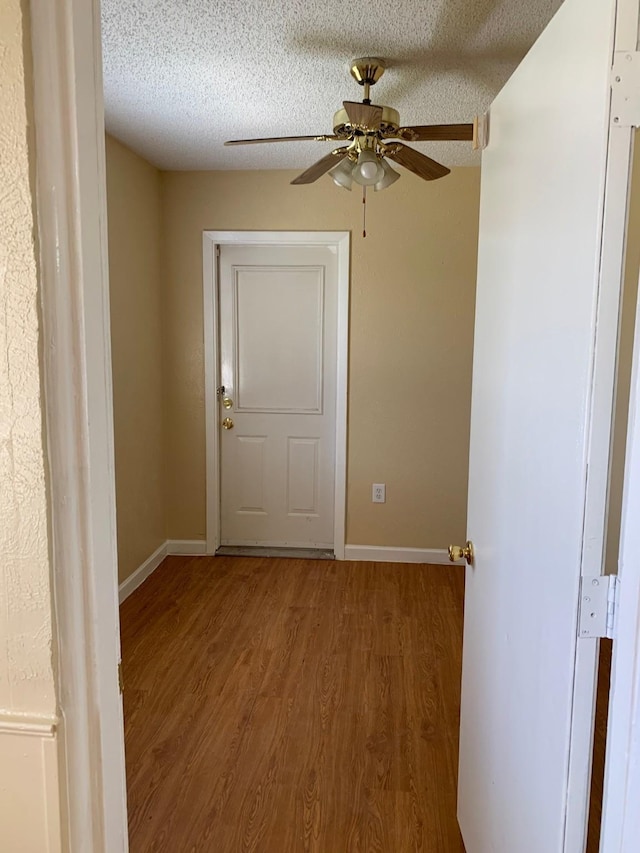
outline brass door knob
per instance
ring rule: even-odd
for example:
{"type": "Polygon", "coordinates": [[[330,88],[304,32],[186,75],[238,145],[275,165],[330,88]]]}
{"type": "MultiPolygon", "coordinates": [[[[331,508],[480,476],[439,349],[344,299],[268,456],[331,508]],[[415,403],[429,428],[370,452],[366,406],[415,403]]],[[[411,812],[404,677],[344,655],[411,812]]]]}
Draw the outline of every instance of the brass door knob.
{"type": "Polygon", "coordinates": [[[474,561],[474,553],[473,544],[471,541],[467,541],[465,546],[463,547],[455,545],[449,545],[448,550],[450,561],[454,562],[464,558],[468,565],[472,565],[474,561]]]}
{"type": "Polygon", "coordinates": [[[234,427],[234,423],[232,419],[228,417],[222,421],[222,425],[223,429],[228,430],[232,429],[234,427]]]}
{"type": "Polygon", "coordinates": [[[225,409],[229,409],[233,407],[233,402],[230,398],[226,397],[225,396],[222,400],[222,404],[225,409]]]}

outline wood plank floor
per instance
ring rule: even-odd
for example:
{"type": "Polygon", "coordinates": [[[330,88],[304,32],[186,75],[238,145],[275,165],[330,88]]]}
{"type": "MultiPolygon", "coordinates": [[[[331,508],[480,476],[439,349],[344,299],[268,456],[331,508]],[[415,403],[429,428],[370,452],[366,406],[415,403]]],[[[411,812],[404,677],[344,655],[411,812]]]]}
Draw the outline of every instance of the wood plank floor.
{"type": "Polygon", "coordinates": [[[226,853],[411,853],[459,853],[464,850],[455,817],[455,802],[461,661],[463,572],[455,567],[231,557],[170,557],[121,607],[130,842],[132,853],[152,851],[226,853]]]}
{"type": "Polygon", "coordinates": [[[608,725],[608,708],[610,688],[613,642],[608,639],[601,639],[600,644],[597,683],[593,757],[586,853],[599,853],[603,804],[603,794],[605,770],[607,729],[608,725]]]}

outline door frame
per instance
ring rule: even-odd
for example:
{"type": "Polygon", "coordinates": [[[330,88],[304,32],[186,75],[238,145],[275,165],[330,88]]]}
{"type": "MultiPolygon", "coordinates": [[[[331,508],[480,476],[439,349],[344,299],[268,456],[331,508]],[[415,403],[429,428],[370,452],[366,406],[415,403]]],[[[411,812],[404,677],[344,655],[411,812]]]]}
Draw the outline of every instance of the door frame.
{"type": "Polygon", "coordinates": [[[123,712],[118,670],[120,655],[112,379],[109,300],[105,149],[100,0],[60,0],[29,3],[31,26],[31,58],[26,50],[27,106],[32,92],[35,147],[29,138],[29,159],[33,170],[41,323],[40,358],[43,382],[52,600],[53,654],[56,679],[58,762],[57,784],[60,792],[62,849],[100,853],[127,853],[128,841],[123,712]],[[30,80],[28,64],[32,57],[34,75],[30,80]]]}
{"type": "Polygon", "coordinates": [[[220,499],[221,493],[220,470],[220,432],[216,391],[219,383],[219,266],[217,262],[219,247],[224,245],[247,246],[300,246],[327,247],[335,249],[337,257],[337,319],[335,456],[334,513],[334,552],[337,560],[344,560],[346,517],[348,366],[350,232],[341,231],[230,231],[208,230],[203,232],[203,279],[205,371],[206,489],[206,553],[213,556],[220,544],[220,499]]]}
{"type": "MultiPolygon", "coordinates": [[[[619,327],[624,281],[624,270],[633,141],[633,128],[616,124],[612,104],[609,125],[603,203],[598,237],[600,244],[600,263],[597,302],[594,306],[594,341],[591,386],[587,412],[587,470],[580,577],[593,576],[604,572],[610,469],[619,327]]],[[[577,850],[586,842],[593,754],[599,639],[578,637],[576,645],[574,680],[574,703],[572,711],[564,845],[566,850],[577,850]],[[577,685],[592,672],[596,674],[591,702],[585,704],[575,701],[577,685]],[[586,814],[581,814],[583,802],[587,804],[586,814]],[[586,751],[582,746],[587,743],[591,745],[586,751]]],[[[611,61],[620,53],[636,50],[639,10],[639,0],[617,0],[611,61]]]]}
{"type": "Polygon", "coordinates": [[[640,813],[637,808],[640,797],[640,560],[637,556],[640,552],[640,410],[640,289],[636,318],[625,466],[621,532],[618,571],[621,592],[616,619],[611,678],[600,850],[621,853],[636,853],[640,839],[640,813]]]}

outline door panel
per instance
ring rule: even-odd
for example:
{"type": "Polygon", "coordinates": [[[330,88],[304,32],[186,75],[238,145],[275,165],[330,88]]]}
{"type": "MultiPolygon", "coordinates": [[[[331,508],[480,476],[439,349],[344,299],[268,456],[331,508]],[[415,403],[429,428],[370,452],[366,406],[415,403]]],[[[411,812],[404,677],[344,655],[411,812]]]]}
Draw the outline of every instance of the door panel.
{"type": "Polygon", "coordinates": [[[265,453],[267,440],[267,436],[245,436],[237,435],[235,445],[235,457],[236,469],[234,473],[238,486],[238,501],[237,512],[242,513],[257,513],[266,514],[265,485],[265,453]]]}
{"type": "Polygon", "coordinates": [[[319,439],[315,438],[288,438],[287,494],[288,514],[318,515],[318,489],[319,473],[318,469],[319,449],[319,439]]]}
{"type": "Polygon", "coordinates": [[[219,410],[220,421],[229,416],[234,424],[221,435],[221,544],[328,548],[333,547],[336,410],[337,276],[336,253],[327,247],[222,246],[220,258],[220,319],[221,381],[232,407],[219,410]]]}
{"type": "Polygon", "coordinates": [[[590,424],[604,414],[593,409],[607,402],[593,393],[594,360],[607,358],[606,345],[615,346],[615,313],[601,314],[602,288],[619,288],[620,280],[599,280],[609,126],[609,80],[613,46],[615,3],[567,0],[491,107],[489,147],[483,152],[467,535],[475,542],[475,564],[467,569],[460,748],[459,819],[468,853],[551,853],[582,848],[567,841],[569,828],[586,824],[587,784],[572,777],[589,766],[590,725],[574,726],[576,707],[588,721],[595,687],[595,640],[576,641],[580,576],[585,544],[603,532],[584,527],[589,462],[609,453],[606,431],[590,436],[590,424]]]}
{"type": "Polygon", "coordinates": [[[323,336],[324,268],[284,267],[263,267],[235,267],[234,298],[236,358],[236,411],[289,412],[293,413],[322,412],[323,363],[322,352],[323,336]]]}

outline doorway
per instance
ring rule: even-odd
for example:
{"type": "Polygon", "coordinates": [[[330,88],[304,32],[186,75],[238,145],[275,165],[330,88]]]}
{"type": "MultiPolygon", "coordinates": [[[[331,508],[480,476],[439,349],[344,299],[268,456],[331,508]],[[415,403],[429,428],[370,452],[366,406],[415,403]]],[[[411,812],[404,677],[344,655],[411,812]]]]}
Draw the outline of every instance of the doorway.
{"type": "MultiPolygon", "coordinates": [[[[117,810],[111,803],[100,788],[105,786],[102,777],[107,774],[102,769],[99,761],[100,755],[103,751],[107,758],[110,758],[107,747],[113,747],[113,743],[108,738],[109,730],[104,728],[104,697],[116,696],[115,679],[115,668],[109,669],[109,665],[112,661],[114,643],[109,632],[112,626],[106,618],[104,612],[97,607],[94,602],[109,601],[108,588],[108,575],[104,575],[107,579],[101,583],[97,592],[105,592],[105,595],[94,594],[94,588],[97,584],[97,579],[102,576],[99,570],[103,567],[93,562],[88,562],[85,558],[80,575],[84,582],[83,594],[67,589],[62,581],[58,580],[56,588],[59,600],[68,605],[71,616],[65,611],[61,614],[61,622],[66,626],[72,627],[79,623],[88,624],[92,633],[91,638],[93,642],[86,643],[86,653],[82,650],[85,655],[87,664],[86,669],[92,673],[89,665],[95,664],[95,670],[99,672],[101,678],[105,677],[99,684],[100,689],[89,686],[86,691],[76,691],[82,701],[87,696],[97,700],[88,703],[91,708],[99,708],[101,713],[100,719],[102,738],[100,751],[93,746],[93,741],[87,739],[84,751],[87,755],[92,748],[91,761],[86,764],[98,768],[95,775],[102,774],[95,786],[97,790],[94,795],[90,797],[92,803],[98,803],[97,807],[107,815],[112,816],[117,810]],[[95,609],[99,618],[96,622],[97,627],[92,625],[90,620],[95,609]],[[93,635],[97,635],[97,639],[105,641],[102,646],[93,635]],[[70,616],[79,617],[74,621],[70,616]],[[106,674],[110,672],[110,677],[106,674]]],[[[87,21],[81,16],[68,15],[64,22],[73,26],[74,46],[79,48],[85,45],[92,46],[91,38],[81,38],[87,35],[80,24],[86,25],[87,21]]],[[[68,370],[69,381],[64,385],[64,376],[61,370],[59,374],[61,379],[61,388],[57,388],[53,382],[51,386],[54,391],[54,401],[63,396],[60,391],[73,390],[71,382],[79,376],[82,377],[82,389],[85,390],[86,381],[84,373],[80,370],[75,371],[68,370]]],[[[80,282],[79,293],[83,293],[86,286],[86,281],[99,282],[104,279],[104,273],[97,272],[95,277],[88,276],[85,270],[81,273],[74,269],[70,277],[74,284],[80,282]]],[[[91,132],[90,128],[85,135],[80,134],[85,144],[79,146],[80,155],[76,152],[74,156],[79,157],[85,162],[89,160],[85,146],[93,144],[95,135],[95,127],[101,127],[98,121],[91,132]]],[[[70,358],[70,363],[75,366],[78,361],[82,362],[89,350],[89,357],[93,352],[94,356],[93,363],[100,362],[99,358],[95,357],[95,352],[86,343],[83,339],[77,351],[82,355],[73,354],[70,358]]],[[[96,427],[95,418],[91,422],[91,430],[87,428],[86,432],[97,444],[99,449],[105,447],[109,450],[109,442],[96,427]]],[[[92,473],[97,471],[99,475],[109,472],[109,459],[96,458],[95,454],[91,457],[92,473]]],[[[74,92],[68,99],[69,103],[76,105],[78,101],[82,107],[94,95],[93,91],[89,92],[82,90],[79,96],[74,92]]],[[[91,319],[104,320],[104,306],[101,306],[100,298],[95,298],[94,292],[94,302],[90,306],[93,312],[91,319]]],[[[88,198],[81,194],[81,213],[86,210],[99,212],[100,208],[93,198],[88,198]]],[[[94,170],[99,173],[99,168],[93,165],[85,172],[79,170],[82,179],[92,188],[94,181],[94,170]]],[[[102,534],[106,525],[103,519],[98,518],[97,511],[94,507],[89,519],[93,523],[95,517],[95,530],[102,534]]],[[[90,247],[82,245],[82,257],[90,257],[96,259],[100,253],[95,249],[95,245],[99,245],[99,239],[90,247]]],[[[76,51],[69,49],[65,55],[66,61],[70,56],[82,71],[83,63],[78,57],[86,56],[82,51],[76,51]]],[[[68,447],[60,456],[65,460],[75,460],[79,454],[76,446],[68,447]]],[[[71,544],[68,548],[74,553],[80,553],[82,544],[77,537],[69,536],[68,540],[71,544]],[[75,541],[79,542],[78,547],[73,546],[75,541]]],[[[69,170],[65,171],[62,166],[57,172],[54,168],[54,174],[70,174],[69,182],[78,180],[77,175],[78,171],[69,170]]],[[[82,720],[86,719],[93,722],[93,718],[88,713],[83,716],[83,709],[87,703],[79,700],[77,704],[79,708],[79,714],[82,720]]],[[[76,139],[75,134],[77,127],[74,132],[68,134],[68,141],[63,147],[64,152],[67,153],[67,148],[72,148],[76,139]]],[[[72,672],[67,651],[61,662],[61,672],[65,674],[65,667],[69,667],[68,672],[72,672]]],[[[77,116],[81,116],[84,122],[86,114],[81,110],[68,111],[74,122],[77,116]]],[[[80,240],[72,229],[68,228],[70,235],[69,242],[75,246],[80,240]]],[[[95,398],[101,395],[91,394],[89,410],[94,413],[97,404],[95,398]]],[[[109,790],[118,794],[117,773],[111,772],[115,781],[109,790]]],[[[55,116],[62,114],[63,110],[56,110],[56,98],[53,98],[54,104],[53,108],[49,107],[49,112],[55,116]]],[[[92,488],[97,492],[102,484],[99,476],[94,478],[92,488]]],[[[64,418],[60,418],[58,424],[57,435],[63,435],[64,418]]],[[[71,328],[75,329],[80,323],[76,317],[71,319],[71,328]]],[[[98,350],[105,349],[100,339],[96,341],[95,346],[98,350]]],[[[76,731],[91,730],[89,726],[75,726],[76,731]]],[[[54,320],[63,312],[64,306],[57,308],[58,313],[54,313],[54,320]]],[[[75,801],[72,796],[70,800],[76,804],[86,802],[82,797],[75,801]]],[[[88,324],[91,331],[100,326],[99,321],[95,324],[88,324]]],[[[76,630],[77,645],[83,646],[78,632],[76,630]]],[[[106,823],[111,826],[118,824],[117,820],[112,819],[106,823]]],[[[89,60],[94,59],[90,47],[85,48],[89,53],[89,60]]],[[[103,540],[97,536],[98,542],[95,547],[97,551],[103,540]]],[[[113,844],[109,849],[122,849],[120,845],[113,844]]],[[[42,66],[39,66],[39,79],[42,83],[42,66]]],[[[100,157],[94,157],[92,162],[100,164],[100,157]]],[[[75,306],[73,299],[69,299],[68,303],[71,308],[75,306]]],[[[52,73],[49,78],[54,81],[59,77],[52,73]]],[[[59,62],[57,66],[67,68],[67,64],[59,62]]],[[[109,770],[114,762],[110,760],[106,769],[109,770]]],[[[76,778],[80,779],[82,775],[74,770],[76,778]]],[[[59,27],[59,30],[66,33],[68,28],[59,27]]],[[[58,514],[54,513],[57,517],[53,520],[58,523],[60,510],[58,514]]],[[[60,181],[60,186],[66,189],[64,181],[60,181]]],[[[55,328],[55,323],[50,320],[50,327],[55,328]]],[[[92,849],[102,849],[104,845],[96,846],[92,849]]],[[[76,211],[76,218],[80,219],[80,213],[76,211]]],[[[104,420],[108,425],[108,413],[104,420]]],[[[70,399],[75,399],[72,394],[68,394],[70,399]]],[[[83,229],[87,226],[83,218],[83,229]]],[[[82,229],[78,229],[78,233],[85,233],[82,229]]],[[[73,707],[73,703],[69,700],[68,705],[73,707]]],[[[70,159],[69,162],[75,163],[75,159],[70,159]]],[[[67,571],[67,575],[71,578],[72,574],[67,571]]],[[[91,83],[87,83],[88,88],[91,89],[91,83]]],[[[53,252],[50,252],[49,257],[53,257],[53,252]]],[[[68,728],[73,732],[73,725],[68,728]]],[[[48,148],[55,149],[53,144],[48,148]]],[[[98,297],[105,295],[103,291],[98,297]]],[[[86,773],[86,777],[90,778],[90,774],[86,773]]],[[[120,813],[125,811],[120,807],[120,813]]],[[[85,503],[90,506],[88,499],[85,503]]],[[[68,11],[65,4],[64,11],[68,11]]],[[[75,64],[72,69],[77,70],[75,64]]],[[[51,234],[55,229],[51,227],[51,234]]],[[[90,849],[85,845],[83,849],[90,849]]],[[[63,133],[60,138],[65,138],[63,133]]],[[[38,76],[38,68],[35,75],[38,76]]],[[[56,29],[51,27],[52,32],[56,29]]],[[[102,355],[98,351],[98,356],[102,355]]],[[[109,478],[105,474],[105,479],[109,478]]],[[[90,61],[88,64],[92,67],[90,61]]],[[[93,788],[87,789],[93,791],[93,788]]]]}
{"type": "Polygon", "coordinates": [[[205,232],[203,236],[203,266],[205,351],[207,554],[214,554],[221,546],[320,549],[344,559],[346,487],[346,437],[349,277],[349,234],[345,232],[205,232]]]}

